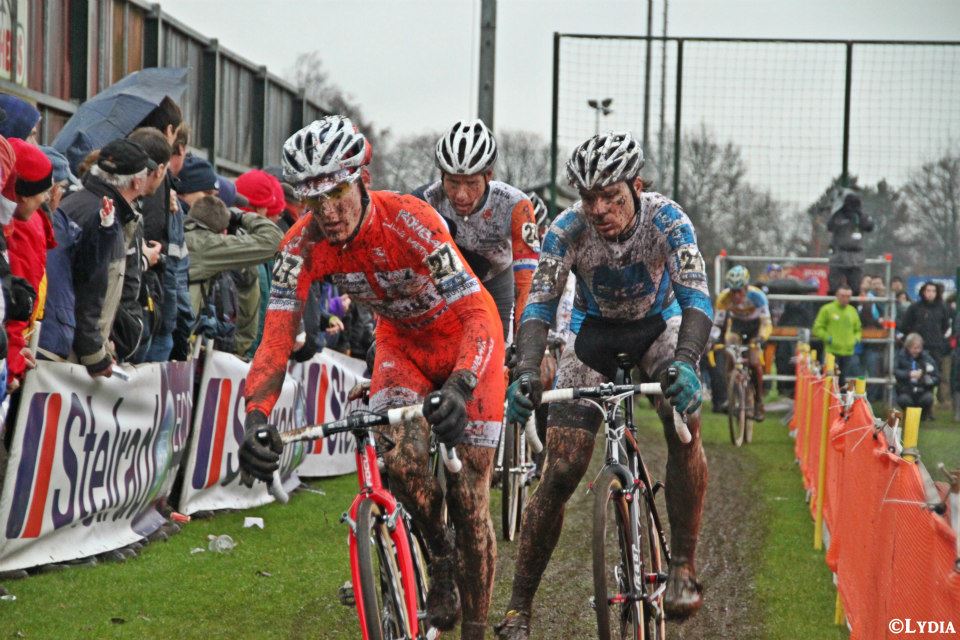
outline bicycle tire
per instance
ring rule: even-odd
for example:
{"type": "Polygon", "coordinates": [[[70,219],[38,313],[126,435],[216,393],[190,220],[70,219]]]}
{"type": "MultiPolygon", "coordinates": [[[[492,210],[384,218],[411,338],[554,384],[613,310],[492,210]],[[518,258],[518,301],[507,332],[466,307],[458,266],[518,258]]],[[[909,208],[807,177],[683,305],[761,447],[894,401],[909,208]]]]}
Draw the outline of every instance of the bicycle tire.
{"type": "Polygon", "coordinates": [[[755,424],[754,413],[754,409],[756,405],[756,393],[752,379],[745,382],[745,404],[748,409],[745,415],[744,430],[744,439],[745,443],[752,443],[753,428],[755,424]]]}
{"type": "Polygon", "coordinates": [[[728,422],[730,438],[733,445],[740,448],[743,444],[746,418],[745,392],[743,379],[739,371],[734,370],[731,374],[728,385],[727,400],[728,422]]]}
{"type": "Polygon", "coordinates": [[[516,471],[521,465],[519,458],[519,438],[524,436],[515,424],[506,423],[502,432],[503,452],[503,468],[501,474],[501,525],[503,540],[513,541],[519,528],[520,513],[522,512],[521,495],[523,489],[522,480],[516,471]]]}
{"type": "Polygon", "coordinates": [[[599,640],[643,640],[641,601],[628,597],[621,602],[616,602],[617,597],[640,593],[635,579],[632,561],[632,547],[635,537],[631,523],[630,505],[622,491],[624,487],[620,477],[609,467],[605,467],[593,485],[594,497],[594,514],[592,539],[594,590],[594,606],[596,614],[599,640]]]}
{"type": "Polygon", "coordinates": [[[365,616],[365,639],[370,640],[397,640],[411,637],[410,624],[395,547],[384,519],[381,507],[372,500],[366,499],[359,504],[356,520],[357,561],[360,579],[359,592],[365,616]]]}
{"type": "MultiPolygon", "coordinates": [[[[637,498],[638,519],[644,539],[640,540],[641,561],[644,575],[639,583],[646,597],[643,606],[644,634],[645,640],[663,640],[666,636],[666,617],[663,610],[663,601],[664,593],[661,587],[666,582],[666,574],[660,542],[661,538],[654,512],[656,508],[653,488],[643,482],[641,486],[641,491],[637,498]]],[[[648,472],[645,477],[650,477],[648,472]]]]}
{"type": "Polygon", "coordinates": [[[412,522],[412,520],[408,520],[407,525],[409,541],[413,563],[417,596],[418,617],[419,621],[417,640],[435,640],[440,634],[438,630],[430,626],[427,617],[427,610],[426,601],[429,588],[428,560],[426,543],[421,533],[412,522]]]}

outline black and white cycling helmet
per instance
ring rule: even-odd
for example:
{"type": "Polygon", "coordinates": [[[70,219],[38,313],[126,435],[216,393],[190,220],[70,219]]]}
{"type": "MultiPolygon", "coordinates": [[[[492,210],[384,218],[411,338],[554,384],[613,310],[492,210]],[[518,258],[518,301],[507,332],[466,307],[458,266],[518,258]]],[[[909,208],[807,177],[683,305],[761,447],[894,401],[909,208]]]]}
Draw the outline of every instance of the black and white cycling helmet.
{"type": "Polygon", "coordinates": [[[437,142],[435,159],[437,167],[444,173],[456,175],[471,175],[482,172],[492,167],[497,158],[498,151],[495,139],[489,128],[479,119],[458,121],[437,142]]]}
{"type": "Polygon", "coordinates": [[[285,180],[294,185],[298,196],[302,198],[316,197],[329,191],[344,182],[353,182],[361,177],[361,168],[370,162],[372,155],[372,147],[363,134],[359,132],[350,119],[344,116],[334,115],[314,121],[288,138],[283,147],[282,162],[285,180]]]}
{"type": "Polygon", "coordinates": [[[542,198],[536,193],[536,192],[532,192],[527,194],[533,205],[535,221],[538,226],[542,226],[548,223],[548,209],[542,198]]]}
{"type": "Polygon", "coordinates": [[[621,181],[630,181],[638,177],[644,164],[643,152],[639,141],[629,132],[610,132],[593,136],[576,148],[567,164],[567,174],[570,184],[579,190],[584,191],[605,187],[621,181]]]}

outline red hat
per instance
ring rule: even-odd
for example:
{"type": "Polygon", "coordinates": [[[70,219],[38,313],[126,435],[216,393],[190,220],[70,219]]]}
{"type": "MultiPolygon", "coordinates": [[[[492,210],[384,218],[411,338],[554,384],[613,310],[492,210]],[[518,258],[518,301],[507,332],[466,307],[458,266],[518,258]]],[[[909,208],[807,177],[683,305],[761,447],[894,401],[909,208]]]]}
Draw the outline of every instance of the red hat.
{"type": "Polygon", "coordinates": [[[274,190],[273,181],[277,180],[264,171],[255,169],[247,172],[238,177],[235,182],[237,192],[246,197],[253,209],[265,207],[269,210],[275,206],[276,195],[274,190]]]}
{"type": "Polygon", "coordinates": [[[10,138],[9,142],[16,155],[15,169],[17,176],[15,186],[16,196],[27,197],[37,195],[51,188],[53,183],[52,178],[53,168],[51,162],[39,147],[16,138],[10,138]]]}
{"type": "Polygon", "coordinates": [[[272,180],[274,202],[272,206],[268,207],[267,212],[267,217],[272,217],[279,216],[284,210],[286,203],[286,197],[281,183],[275,176],[268,174],[272,180]]]}

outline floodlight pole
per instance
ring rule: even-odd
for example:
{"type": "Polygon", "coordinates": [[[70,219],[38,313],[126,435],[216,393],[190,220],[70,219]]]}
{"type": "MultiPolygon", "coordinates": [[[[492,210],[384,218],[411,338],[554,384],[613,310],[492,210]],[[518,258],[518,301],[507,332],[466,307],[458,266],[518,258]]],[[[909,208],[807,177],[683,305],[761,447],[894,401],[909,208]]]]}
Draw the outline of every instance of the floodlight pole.
{"type": "Polygon", "coordinates": [[[651,73],[652,63],[651,57],[652,53],[653,8],[653,0],[647,0],[647,31],[645,65],[644,102],[642,147],[645,152],[649,152],[648,144],[649,140],[650,104],[651,73]]]}

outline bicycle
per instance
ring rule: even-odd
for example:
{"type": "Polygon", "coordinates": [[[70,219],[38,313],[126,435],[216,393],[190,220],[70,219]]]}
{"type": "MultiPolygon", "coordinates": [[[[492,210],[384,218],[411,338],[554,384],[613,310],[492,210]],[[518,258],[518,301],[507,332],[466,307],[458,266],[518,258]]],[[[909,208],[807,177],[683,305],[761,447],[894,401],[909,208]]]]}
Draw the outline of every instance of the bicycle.
{"type": "MultiPolygon", "coordinates": [[[[592,541],[593,559],[594,595],[591,600],[597,619],[599,638],[661,639],[665,637],[665,618],[663,607],[670,553],[655,500],[662,483],[652,480],[641,456],[635,437],[636,428],[633,422],[633,395],[662,395],[660,383],[632,384],[630,372],[634,365],[622,353],[617,360],[623,376],[623,384],[607,383],[595,387],[569,388],[543,392],[543,403],[584,398],[598,408],[603,416],[606,438],[605,464],[589,487],[595,497],[592,541]]],[[[675,413],[675,425],[682,443],[690,442],[692,438],[684,420],[675,413]]]]}
{"type": "MultiPolygon", "coordinates": [[[[502,494],[501,505],[501,527],[503,538],[508,541],[513,541],[517,536],[526,504],[530,485],[540,475],[536,457],[544,448],[537,431],[536,414],[532,414],[525,425],[508,422],[505,402],[501,436],[496,455],[495,472],[499,472],[499,482],[502,494]]],[[[562,344],[554,339],[547,347],[555,362],[559,360],[558,351],[562,349],[562,344]]],[[[529,394],[529,389],[523,385],[522,391],[529,394]]]]}
{"type": "Polygon", "coordinates": [[[715,366],[714,351],[724,350],[734,364],[728,371],[727,392],[727,403],[728,425],[731,441],[734,446],[740,447],[746,442],[751,443],[754,424],[754,410],[756,399],[755,387],[752,378],[752,370],[748,356],[751,346],[742,344],[735,344],[729,345],[717,344],[711,350],[708,357],[711,361],[711,366],[715,366]]]}
{"type": "MultiPolygon", "coordinates": [[[[284,445],[295,442],[308,441],[350,431],[356,439],[356,466],[358,474],[359,491],[347,512],[339,520],[349,526],[348,540],[351,566],[351,583],[341,588],[340,599],[344,604],[356,606],[363,640],[434,640],[440,632],[426,624],[427,567],[428,559],[409,514],[384,485],[379,469],[380,455],[396,445],[388,437],[376,431],[376,427],[397,424],[422,416],[422,406],[416,405],[389,410],[385,413],[361,412],[325,424],[308,426],[280,433],[284,445]],[[379,447],[374,434],[379,435],[385,446],[379,447]]],[[[462,466],[454,448],[448,449],[440,444],[441,456],[448,471],[457,474],[462,466]]],[[[276,471],[268,489],[278,501],[285,503],[289,500],[276,471]]],[[[257,433],[261,442],[268,442],[266,430],[257,433]]]]}

